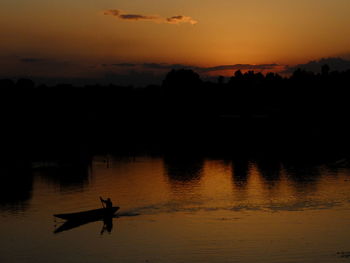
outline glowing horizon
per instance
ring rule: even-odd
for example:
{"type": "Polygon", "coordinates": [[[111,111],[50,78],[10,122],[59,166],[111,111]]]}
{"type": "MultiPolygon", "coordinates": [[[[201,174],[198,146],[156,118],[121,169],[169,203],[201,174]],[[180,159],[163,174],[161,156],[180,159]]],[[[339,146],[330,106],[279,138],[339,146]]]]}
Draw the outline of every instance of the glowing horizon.
{"type": "MultiPolygon", "coordinates": [[[[350,18],[347,12],[350,8],[350,2],[345,0],[333,0],[285,1],[269,0],[262,2],[257,0],[243,1],[221,0],[215,1],[204,0],[199,3],[193,0],[148,0],[122,1],[102,0],[78,1],[56,0],[48,2],[44,0],[34,0],[30,2],[22,0],[3,0],[0,23],[3,39],[0,44],[0,61],[1,77],[22,75],[52,77],[100,77],[109,74],[119,74],[127,72],[127,67],[104,66],[118,64],[134,64],[185,65],[196,68],[210,68],[234,65],[256,65],[278,65],[269,71],[279,71],[288,65],[304,64],[312,60],[331,57],[350,58],[350,33],[350,18]]],[[[224,70],[221,74],[232,75],[232,70],[224,70]]],[[[143,69],[139,72],[149,72],[151,68],[143,69]]],[[[154,68],[152,72],[157,75],[158,69],[154,68]]]]}

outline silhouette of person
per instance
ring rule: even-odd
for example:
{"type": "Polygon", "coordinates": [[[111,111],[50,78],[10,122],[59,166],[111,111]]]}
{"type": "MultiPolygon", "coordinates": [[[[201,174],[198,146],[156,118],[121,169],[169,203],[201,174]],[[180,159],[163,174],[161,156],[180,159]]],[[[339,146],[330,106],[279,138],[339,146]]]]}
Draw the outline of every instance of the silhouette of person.
{"type": "Polygon", "coordinates": [[[109,209],[112,208],[113,205],[111,199],[109,198],[108,197],[105,201],[101,196],[100,198],[101,202],[105,204],[105,208],[109,209]]]}

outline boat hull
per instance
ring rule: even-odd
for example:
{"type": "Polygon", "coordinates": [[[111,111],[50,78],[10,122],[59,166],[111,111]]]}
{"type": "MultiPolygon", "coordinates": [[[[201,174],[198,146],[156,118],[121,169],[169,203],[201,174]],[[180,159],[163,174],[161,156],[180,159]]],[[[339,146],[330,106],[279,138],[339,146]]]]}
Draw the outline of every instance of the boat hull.
{"type": "Polygon", "coordinates": [[[119,207],[113,207],[111,208],[105,208],[97,209],[86,211],[78,212],[74,213],[56,214],[53,216],[66,220],[73,220],[77,221],[86,220],[91,220],[95,219],[95,220],[114,216],[114,215],[119,209],[119,207]]]}

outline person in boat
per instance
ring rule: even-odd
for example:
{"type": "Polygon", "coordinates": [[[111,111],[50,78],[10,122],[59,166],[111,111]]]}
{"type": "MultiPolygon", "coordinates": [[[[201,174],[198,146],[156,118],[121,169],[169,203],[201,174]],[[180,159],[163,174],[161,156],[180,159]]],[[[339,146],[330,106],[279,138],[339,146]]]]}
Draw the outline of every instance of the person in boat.
{"type": "Polygon", "coordinates": [[[110,198],[107,198],[105,201],[101,196],[100,199],[103,204],[105,204],[105,208],[107,209],[111,209],[113,206],[112,202],[110,198]]]}

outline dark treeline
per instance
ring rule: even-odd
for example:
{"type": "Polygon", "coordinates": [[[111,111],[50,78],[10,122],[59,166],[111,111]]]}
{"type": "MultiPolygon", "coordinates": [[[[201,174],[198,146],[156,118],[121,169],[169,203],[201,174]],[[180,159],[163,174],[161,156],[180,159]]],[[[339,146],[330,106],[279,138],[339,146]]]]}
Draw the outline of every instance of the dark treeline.
{"type": "Polygon", "coordinates": [[[244,73],[238,71],[230,78],[219,77],[216,82],[202,81],[198,74],[189,69],[173,70],[168,73],[161,86],[152,85],[142,88],[125,87],[116,85],[75,87],[68,85],[59,85],[52,87],[37,85],[29,79],[21,79],[16,82],[9,80],[0,80],[0,87],[2,134],[0,139],[3,146],[1,152],[8,156],[29,156],[35,157],[63,154],[68,158],[84,159],[86,155],[100,151],[112,151],[124,153],[141,152],[154,152],[162,154],[170,152],[184,153],[189,156],[193,153],[242,155],[252,152],[273,155],[290,155],[331,153],[348,154],[349,144],[349,106],[350,70],[345,72],[332,72],[326,64],[320,74],[298,70],[286,79],[275,73],[262,74],[251,71],[244,73]],[[72,155],[77,152],[78,157],[72,155]]]}

